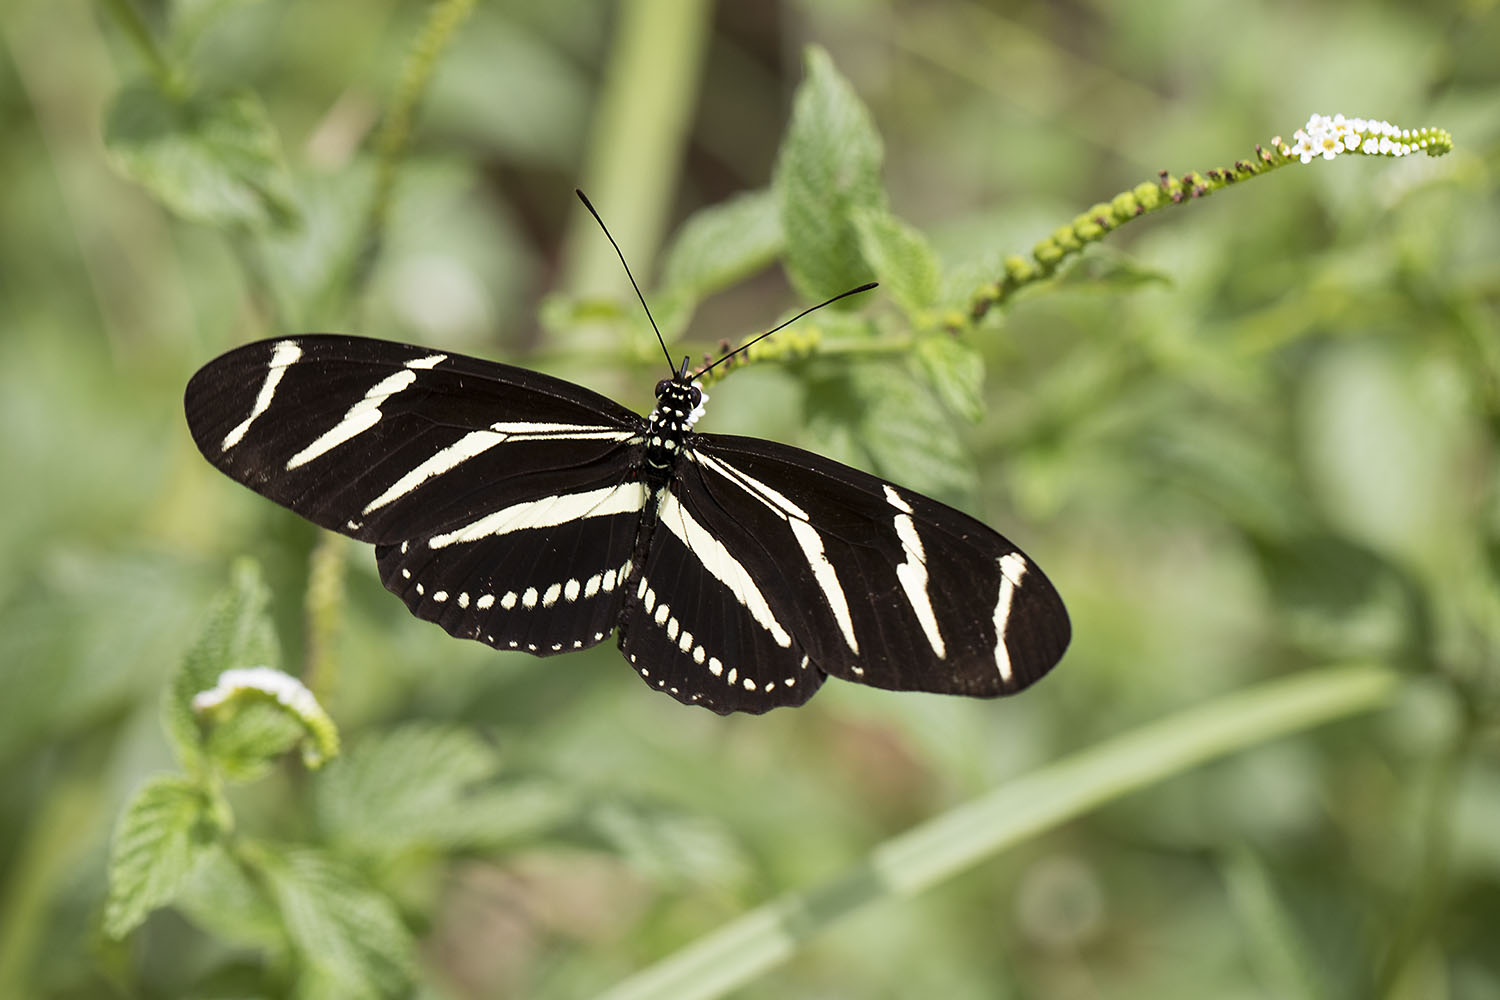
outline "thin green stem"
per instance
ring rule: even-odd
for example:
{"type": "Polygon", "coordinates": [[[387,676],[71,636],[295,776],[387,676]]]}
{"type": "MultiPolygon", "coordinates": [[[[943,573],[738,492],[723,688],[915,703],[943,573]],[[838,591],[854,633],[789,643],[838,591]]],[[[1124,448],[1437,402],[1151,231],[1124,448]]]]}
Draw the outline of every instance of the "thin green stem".
{"type": "Polygon", "coordinates": [[[69,775],[51,786],[40,807],[31,814],[29,828],[17,840],[6,881],[0,889],[0,996],[26,996],[31,994],[25,983],[39,961],[38,952],[45,937],[45,921],[36,917],[47,912],[92,846],[101,802],[93,774],[85,776],[69,775]]]}
{"type": "Polygon", "coordinates": [[[177,96],[183,84],[178,71],[167,58],[147,24],[130,0],[101,0],[102,4],[135,47],[162,91],[177,96]]]}
{"type": "Polygon", "coordinates": [[[343,613],[347,545],[345,537],[332,532],[322,532],[309,557],[308,583],[304,599],[305,637],[302,682],[322,701],[326,701],[337,683],[338,663],[332,649],[343,613]]]}
{"type": "Polygon", "coordinates": [[[1375,996],[1403,996],[1400,986],[1404,973],[1430,935],[1440,915],[1448,889],[1452,836],[1452,825],[1464,774],[1477,743],[1480,718],[1470,712],[1450,748],[1437,763],[1428,788],[1422,822],[1422,857],[1411,883],[1410,897],[1402,907],[1403,917],[1377,972],[1375,996]]]}
{"type": "Polygon", "coordinates": [[[1390,702],[1397,688],[1397,673],[1385,667],[1360,665],[1324,668],[1226,696],[1113,739],[1013,781],[884,843],[856,868],[821,886],[779,898],[749,913],[606,992],[603,1000],[702,1000],[722,996],[789,958],[809,938],[875,903],[918,893],[963,871],[1027,837],[1049,830],[1102,804],[1225,755],[1337,719],[1372,710],[1390,702]]]}
{"type": "MultiPolygon", "coordinates": [[[[1065,260],[1132,220],[1159,209],[1201,198],[1238,182],[1266,174],[1291,163],[1304,162],[1303,133],[1299,130],[1299,145],[1294,148],[1276,137],[1269,148],[1256,144],[1254,158],[1237,160],[1231,167],[1189,172],[1178,178],[1162,169],[1156,182],[1143,182],[1103,203],[1095,204],[1033,247],[1031,260],[1017,254],[1006,258],[1004,276],[978,290],[971,302],[967,317],[954,317],[949,324],[956,328],[979,320],[995,305],[1001,303],[1022,288],[1051,277],[1065,260]]],[[[1454,147],[1450,133],[1438,127],[1393,131],[1384,123],[1369,123],[1369,128],[1348,133],[1376,145],[1346,150],[1357,155],[1401,156],[1421,151],[1430,156],[1443,156],[1454,147]]],[[[1334,133],[1319,134],[1332,142],[1334,133]]]]}
{"type": "Polygon", "coordinates": [[[401,72],[395,95],[374,141],[377,158],[376,178],[349,290],[352,295],[358,293],[372,272],[381,251],[399,169],[409,147],[417,110],[425,94],[438,61],[458,28],[472,11],[474,0],[434,0],[425,23],[414,41],[401,72]]]}
{"type": "MultiPolygon", "coordinates": [[[[641,282],[649,287],[653,262],[667,225],[683,152],[690,132],[712,8],[705,0],[630,0],[617,8],[618,23],[596,106],[585,167],[579,183],[623,242],[641,282]]],[[[628,284],[610,248],[586,213],[578,212],[565,238],[563,290],[574,298],[629,294],[628,284]]]]}

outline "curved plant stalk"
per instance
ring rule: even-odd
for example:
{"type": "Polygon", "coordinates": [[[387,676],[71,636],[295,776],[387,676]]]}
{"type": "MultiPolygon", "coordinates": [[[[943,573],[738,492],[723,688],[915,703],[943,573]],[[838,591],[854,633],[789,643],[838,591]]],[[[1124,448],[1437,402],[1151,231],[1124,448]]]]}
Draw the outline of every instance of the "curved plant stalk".
{"type": "Polygon", "coordinates": [[[1398,675],[1386,666],[1354,665],[1319,669],[1238,692],[1142,727],[1012,781],[884,843],[856,868],[825,884],[771,901],[609,990],[602,1000],[703,1000],[724,995],[792,956],[811,936],[873,904],[918,893],[965,870],[1029,836],[1049,830],[1100,805],[1224,755],[1388,704],[1397,688],[1398,675]]]}
{"type": "Polygon", "coordinates": [[[1406,129],[1381,121],[1314,114],[1294,135],[1294,144],[1288,145],[1279,136],[1271,140],[1271,149],[1256,143],[1254,158],[1237,160],[1231,167],[1189,172],[1178,178],[1162,169],[1157,182],[1143,182],[1104,203],[1095,204],[1033,247],[1032,260],[1016,255],[1005,258],[1005,275],[977,291],[969,307],[969,321],[976,321],[1018,289],[1051,276],[1062,262],[1131,220],[1159,209],[1209,195],[1236,182],[1259,176],[1292,163],[1309,163],[1315,159],[1332,159],[1341,154],[1398,157],[1423,152],[1430,156],[1441,156],[1453,150],[1453,139],[1447,130],[1435,127],[1406,129]]]}

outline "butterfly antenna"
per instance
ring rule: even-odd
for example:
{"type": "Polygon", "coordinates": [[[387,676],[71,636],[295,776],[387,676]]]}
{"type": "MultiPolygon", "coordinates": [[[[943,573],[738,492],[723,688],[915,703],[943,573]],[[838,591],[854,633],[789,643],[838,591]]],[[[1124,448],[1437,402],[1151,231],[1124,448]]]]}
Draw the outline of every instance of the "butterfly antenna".
{"type": "Polygon", "coordinates": [[[669,368],[676,374],[676,368],[659,329],[656,324],[645,299],[629,268],[622,251],[605,225],[599,214],[581,189],[575,189],[575,193],[595,219],[614,248],[656,334],[669,364],[669,368]]]}
{"type": "Polygon", "coordinates": [[[808,314],[846,297],[874,289],[878,286],[878,282],[870,282],[841,293],[823,302],[806,309],[775,327],[760,334],[748,342],[725,355],[696,373],[691,377],[696,379],[762,340],[795,322],[808,314]]]}

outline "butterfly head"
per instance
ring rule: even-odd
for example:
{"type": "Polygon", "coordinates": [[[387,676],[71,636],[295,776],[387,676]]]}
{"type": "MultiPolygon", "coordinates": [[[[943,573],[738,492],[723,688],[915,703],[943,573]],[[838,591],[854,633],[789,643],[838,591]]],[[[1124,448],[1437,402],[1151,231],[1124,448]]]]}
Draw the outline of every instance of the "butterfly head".
{"type": "Polygon", "coordinates": [[[654,416],[682,431],[690,429],[704,413],[707,395],[700,386],[689,381],[688,370],[688,359],[684,358],[682,368],[674,377],[658,381],[655,390],[657,401],[654,416]]]}

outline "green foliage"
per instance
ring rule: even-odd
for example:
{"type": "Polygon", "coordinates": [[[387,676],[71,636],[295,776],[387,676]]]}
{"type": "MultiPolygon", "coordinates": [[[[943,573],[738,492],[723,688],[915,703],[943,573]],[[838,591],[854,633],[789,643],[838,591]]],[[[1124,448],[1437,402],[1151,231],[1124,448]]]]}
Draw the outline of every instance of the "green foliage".
{"type": "Polygon", "coordinates": [[[913,359],[920,373],[948,408],[969,420],[978,421],[983,415],[984,403],[983,390],[985,371],[983,355],[974,347],[952,336],[940,334],[921,337],[914,345],[913,359]]]}
{"type": "Polygon", "coordinates": [[[762,269],[775,260],[784,248],[777,193],[767,189],[741,193],[721,203],[703,208],[687,220],[674,236],[665,254],[662,275],[663,292],[668,295],[689,294],[695,301],[728,287],[762,269]]]}
{"type": "Polygon", "coordinates": [[[118,939],[139,924],[150,910],[173,900],[211,842],[212,814],[202,788],[190,780],[165,775],[154,777],[134,795],[122,814],[114,836],[110,861],[110,892],[104,919],[105,932],[118,939]]]}
{"type": "MultiPolygon", "coordinates": [[[[897,475],[903,483],[918,491],[950,499],[964,496],[974,488],[975,480],[971,456],[951,430],[951,417],[934,391],[910,376],[907,366],[883,361],[847,362],[835,375],[812,383],[807,417],[813,430],[832,442],[827,450],[837,458],[897,475]]],[[[963,375],[957,374],[963,363],[945,363],[940,382],[956,393],[963,375]]]]}
{"type": "Polygon", "coordinates": [[[279,757],[297,747],[307,735],[302,722],[281,706],[271,701],[255,700],[236,706],[234,711],[221,720],[216,720],[209,730],[205,748],[216,769],[229,781],[248,782],[264,776],[279,757]]]}
{"type": "Polygon", "coordinates": [[[599,803],[589,810],[585,820],[588,827],[610,846],[626,864],[661,885],[672,888],[708,886],[727,891],[742,888],[749,874],[749,863],[742,851],[717,823],[673,810],[615,799],[599,803]]]}
{"type": "Polygon", "coordinates": [[[572,816],[578,805],[563,786],[542,780],[502,781],[500,754],[471,731],[451,726],[415,723],[369,737],[328,769],[316,786],[314,804],[321,831],[339,848],[365,856],[388,858],[410,851],[447,851],[503,845],[536,836],[572,816]]]}
{"type": "MultiPolygon", "coordinates": [[[[192,771],[202,766],[205,749],[204,731],[192,702],[197,693],[213,688],[224,670],[253,666],[278,667],[281,659],[278,644],[267,614],[269,592],[254,565],[243,561],[236,565],[230,588],[218,598],[198,639],[185,656],[162,705],[163,725],[181,762],[192,771]]],[[[221,738],[215,735],[215,750],[241,765],[245,741],[238,737],[221,738]]]]}
{"type": "Polygon", "coordinates": [[[258,859],[283,922],[300,968],[295,996],[309,1000],[334,1000],[349,996],[380,997],[409,995],[414,960],[412,939],[391,901],[371,888],[352,870],[332,856],[313,850],[264,848],[258,859]]]}
{"type": "Polygon", "coordinates": [[[165,94],[153,83],[138,82],[124,88],[109,109],[105,124],[105,140],[112,164],[185,219],[217,226],[287,227],[297,218],[294,196],[277,137],[259,97],[248,92],[212,97],[197,95],[182,97],[165,94]]]}
{"type": "Polygon", "coordinates": [[[378,18],[353,1],[104,0],[90,18],[73,5],[11,5],[0,14],[5,232],[0,238],[0,684],[0,996],[86,996],[675,995],[1052,995],[1084,982],[1099,996],[1479,997],[1500,992],[1500,960],[1481,930],[1500,922],[1500,773],[1494,755],[1500,336],[1493,306],[1500,217],[1483,151],[1495,145],[1495,19],[1401,3],[1344,16],[1082,3],[1060,21],[985,5],[747,4],[730,18],[651,1],[612,21],[584,2],[398,5],[378,18]],[[1069,603],[1076,641],[1056,675],[1023,698],[992,703],[891,695],[833,682],[801,711],[720,720],[643,691],[608,648],[540,662],[450,640],[393,604],[358,546],[314,548],[311,529],[221,479],[194,451],[180,422],[182,382],[226,346],[304,329],[348,330],[518,361],[640,404],[662,361],[629,288],[576,280],[581,247],[616,261],[554,185],[606,175],[616,193],[597,198],[671,339],[700,311],[692,354],[874,278],[881,288],[805,318],[729,366],[704,428],[791,440],[971,509],[1034,554],[1069,603]],[[1261,130],[1292,134],[1310,97],[1354,86],[1373,112],[1412,117],[1450,156],[1300,162],[1261,130]],[[591,87],[632,88],[627,48],[662,80],[701,65],[703,87],[623,108],[591,87]],[[225,682],[224,671],[283,665],[324,703],[283,673],[225,682]],[[642,250],[678,225],[656,267],[642,250]]]}
{"type": "Polygon", "coordinates": [[[823,300],[871,279],[871,269],[861,251],[860,232],[854,217],[859,210],[883,211],[887,200],[879,173],[884,149],[865,106],[822,49],[809,47],[805,62],[807,78],[797,91],[790,120],[778,158],[773,185],[781,204],[781,225],[785,242],[784,266],[794,286],[807,300],[823,300]]]}
{"type": "Polygon", "coordinates": [[[913,325],[920,325],[924,313],[936,304],[941,283],[940,265],[925,237],[917,230],[884,211],[861,208],[852,213],[861,253],[881,283],[885,293],[904,310],[913,325]]]}

